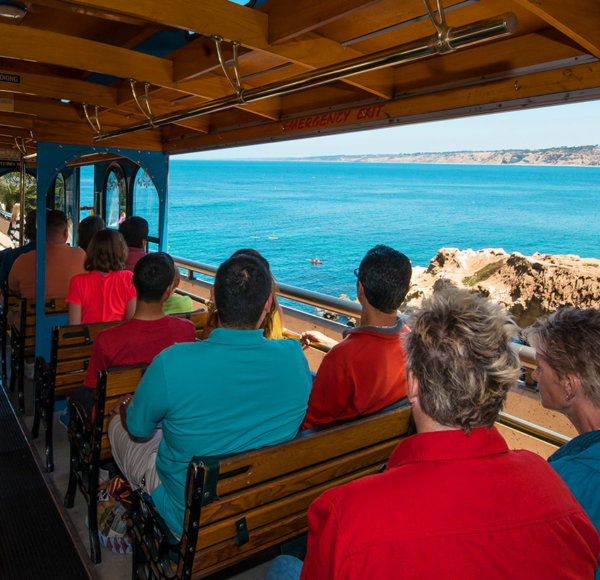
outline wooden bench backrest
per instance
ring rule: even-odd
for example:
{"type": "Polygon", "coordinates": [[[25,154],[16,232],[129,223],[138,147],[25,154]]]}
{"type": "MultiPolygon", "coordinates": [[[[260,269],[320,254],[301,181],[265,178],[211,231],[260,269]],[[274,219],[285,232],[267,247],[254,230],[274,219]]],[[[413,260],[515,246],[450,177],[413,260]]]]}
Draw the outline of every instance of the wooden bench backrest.
{"type": "Polygon", "coordinates": [[[97,335],[104,330],[120,323],[120,321],[68,326],[53,327],[51,356],[55,371],[54,380],[56,396],[70,393],[75,387],[83,383],[89,362],[94,341],[97,335]]]}
{"type": "Polygon", "coordinates": [[[202,577],[228,566],[255,553],[299,535],[307,530],[306,514],[309,504],[326,490],[376,472],[387,460],[400,439],[407,435],[410,421],[410,410],[407,405],[313,433],[302,435],[289,442],[220,460],[213,458],[194,458],[189,468],[186,499],[187,505],[178,571],[178,577],[191,562],[185,556],[188,545],[194,545],[196,549],[193,561],[193,577],[202,577]],[[193,525],[196,518],[199,524],[197,528],[193,525]]]}
{"type": "MultiPolygon", "coordinates": [[[[35,351],[36,306],[35,299],[22,299],[21,304],[22,314],[20,330],[24,337],[24,342],[25,356],[33,356],[35,351]]],[[[68,314],[68,306],[63,298],[47,299],[45,303],[45,312],[46,316],[59,315],[64,315],[68,314]]]]}
{"type": "Polygon", "coordinates": [[[202,333],[207,322],[208,314],[206,311],[194,311],[196,312],[175,315],[178,317],[185,318],[193,322],[196,330],[196,335],[198,339],[202,339],[202,333]]]}
{"type": "Polygon", "coordinates": [[[134,393],[147,365],[141,365],[132,367],[118,367],[108,369],[99,373],[97,392],[97,401],[96,414],[94,422],[94,438],[100,441],[100,459],[102,460],[111,456],[110,445],[107,434],[108,423],[110,419],[109,412],[119,398],[124,395],[134,393]]]}

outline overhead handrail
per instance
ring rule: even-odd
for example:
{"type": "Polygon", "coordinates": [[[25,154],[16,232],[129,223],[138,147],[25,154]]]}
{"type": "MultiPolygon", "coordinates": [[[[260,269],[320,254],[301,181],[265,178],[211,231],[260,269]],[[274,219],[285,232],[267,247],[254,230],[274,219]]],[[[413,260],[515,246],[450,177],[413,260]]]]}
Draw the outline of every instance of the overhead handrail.
{"type": "MultiPolygon", "coordinates": [[[[368,56],[353,59],[299,75],[290,79],[243,91],[243,97],[245,104],[268,98],[284,95],[330,83],[360,74],[385,68],[390,66],[412,62],[438,54],[465,48],[512,34],[516,29],[516,17],[511,12],[497,17],[454,28],[448,28],[444,42],[440,43],[438,33],[410,43],[384,50],[368,56]]],[[[204,103],[193,108],[161,116],[155,117],[154,124],[140,123],[95,136],[93,140],[101,140],[172,123],[216,112],[230,109],[241,104],[237,93],[204,103]]]]}
{"type": "Polygon", "coordinates": [[[239,71],[238,56],[238,51],[240,43],[236,41],[232,42],[233,53],[232,58],[232,67],[234,72],[235,78],[232,78],[222,51],[222,47],[223,37],[216,35],[211,36],[211,37],[215,43],[217,52],[218,59],[224,74],[237,96],[239,102],[243,104],[246,102],[244,96],[244,89],[239,71]]]}
{"type": "Polygon", "coordinates": [[[150,83],[146,82],[144,84],[144,95],[138,96],[136,89],[136,85],[137,81],[131,77],[129,80],[132,93],[135,102],[141,112],[147,119],[150,125],[150,126],[154,127],[154,116],[151,107],[149,97],[149,93],[150,83]]]}
{"type": "Polygon", "coordinates": [[[99,118],[99,106],[97,105],[94,106],[94,113],[90,114],[88,110],[88,105],[85,101],[82,104],[85,117],[92,128],[96,133],[95,138],[102,135],[102,129],[99,118]]]}

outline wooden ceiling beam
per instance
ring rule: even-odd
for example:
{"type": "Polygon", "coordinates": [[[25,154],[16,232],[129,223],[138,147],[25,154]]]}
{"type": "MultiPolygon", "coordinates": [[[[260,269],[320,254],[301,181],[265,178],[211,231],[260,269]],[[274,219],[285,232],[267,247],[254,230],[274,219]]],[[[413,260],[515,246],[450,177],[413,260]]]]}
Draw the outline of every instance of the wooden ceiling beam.
{"type": "MultiPolygon", "coordinates": [[[[142,2],[124,2],[120,0],[69,0],[70,4],[91,7],[120,13],[139,18],[144,18],[149,22],[192,31],[209,36],[218,35],[229,41],[236,41],[249,48],[274,54],[311,69],[351,59],[363,55],[354,49],[342,47],[338,42],[313,34],[305,34],[295,38],[294,42],[271,46],[268,41],[268,15],[259,11],[235,4],[226,0],[205,0],[195,3],[191,3],[184,0],[172,0],[168,2],[161,0],[146,0],[142,2]]],[[[377,71],[348,79],[348,83],[383,98],[391,98],[393,91],[393,74],[389,71],[377,71]]]]}
{"type": "Polygon", "coordinates": [[[575,2],[560,0],[514,0],[519,4],[539,17],[561,32],[575,41],[596,57],[600,58],[600,2],[596,0],[579,0],[575,2]]]}
{"type": "Polygon", "coordinates": [[[259,49],[268,49],[268,16],[261,12],[223,0],[203,0],[199,2],[191,2],[187,0],[146,0],[139,2],[123,2],[123,0],[68,0],[68,4],[119,14],[123,14],[165,26],[186,30],[209,36],[218,35],[229,41],[237,41],[246,46],[259,49]]]}
{"type": "Polygon", "coordinates": [[[3,82],[0,78],[0,90],[20,94],[28,94],[46,98],[65,99],[79,103],[85,102],[113,109],[117,104],[117,90],[113,87],[109,87],[90,82],[71,79],[63,77],[16,72],[11,71],[11,75],[19,76],[18,82],[3,82]]]}
{"type": "Polygon", "coordinates": [[[265,5],[265,11],[269,16],[269,43],[275,44],[315,29],[378,2],[380,0],[328,0],[324,2],[316,2],[312,0],[279,0],[265,5]]]}

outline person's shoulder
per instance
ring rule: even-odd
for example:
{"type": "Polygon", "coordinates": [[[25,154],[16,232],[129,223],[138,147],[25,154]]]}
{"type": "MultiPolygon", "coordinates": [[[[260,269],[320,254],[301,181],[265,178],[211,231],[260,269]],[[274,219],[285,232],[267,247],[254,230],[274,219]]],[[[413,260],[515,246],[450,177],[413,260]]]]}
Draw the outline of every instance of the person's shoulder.
{"type": "Polygon", "coordinates": [[[13,269],[15,268],[19,268],[23,266],[31,263],[35,263],[37,254],[37,250],[32,250],[32,251],[20,254],[16,259],[13,265],[13,269]]]}
{"type": "Polygon", "coordinates": [[[195,331],[195,326],[192,321],[182,317],[170,315],[166,315],[162,320],[163,320],[165,324],[173,327],[178,328],[186,329],[191,328],[195,331]]]}

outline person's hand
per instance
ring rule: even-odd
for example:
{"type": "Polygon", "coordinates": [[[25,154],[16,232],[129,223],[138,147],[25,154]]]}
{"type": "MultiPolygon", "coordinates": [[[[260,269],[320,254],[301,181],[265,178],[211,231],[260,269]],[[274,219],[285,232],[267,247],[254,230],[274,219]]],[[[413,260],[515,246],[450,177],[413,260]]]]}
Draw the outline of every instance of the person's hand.
{"type": "Polygon", "coordinates": [[[305,348],[311,345],[311,343],[318,343],[333,347],[338,342],[318,331],[306,331],[302,333],[301,338],[302,347],[305,348]]]}
{"type": "Polygon", "coordinates": [[[117,414],[119,414],[121,409],[124,408],[126,409],[130,403],[133,397],[130,394],[122,396],[109,410],[109,413],[111,417],[117,414]]]}

